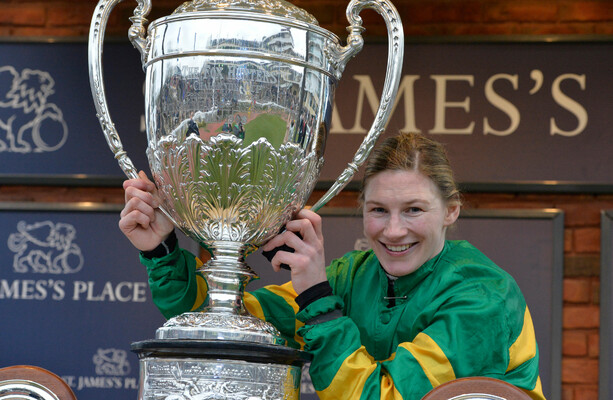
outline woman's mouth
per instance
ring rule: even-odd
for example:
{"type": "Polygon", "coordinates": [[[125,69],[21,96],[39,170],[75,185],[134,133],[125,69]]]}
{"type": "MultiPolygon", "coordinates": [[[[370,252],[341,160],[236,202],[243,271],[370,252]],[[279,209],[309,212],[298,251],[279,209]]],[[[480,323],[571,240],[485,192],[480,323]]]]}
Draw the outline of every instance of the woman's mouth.
{"type": "Polygon", "coordinates": [[[383,244],[386,249],[393,252],[402,252],[407,250],[415,245],[417,243],[409,243],[411,244],[395,245],[383,244]]]}

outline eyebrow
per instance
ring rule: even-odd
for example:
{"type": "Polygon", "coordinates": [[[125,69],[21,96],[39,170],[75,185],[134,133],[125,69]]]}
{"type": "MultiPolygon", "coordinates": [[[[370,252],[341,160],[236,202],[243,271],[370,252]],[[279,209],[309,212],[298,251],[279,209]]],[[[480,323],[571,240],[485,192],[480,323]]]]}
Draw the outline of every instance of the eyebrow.
{"type": "MultiPolygon", "coordinates": [[[[425,199],[424,199],[418,198],[420,199],[412,199],[408,201],[404,201],[402,204],[405,206],[422,205],[429,205],[432,203],[431,202],[425,199]]],[[[374,200],[370,200],[363,203],[366,205],[385,205],[385,203],[383,202],[378,201],[374,200]]]]}

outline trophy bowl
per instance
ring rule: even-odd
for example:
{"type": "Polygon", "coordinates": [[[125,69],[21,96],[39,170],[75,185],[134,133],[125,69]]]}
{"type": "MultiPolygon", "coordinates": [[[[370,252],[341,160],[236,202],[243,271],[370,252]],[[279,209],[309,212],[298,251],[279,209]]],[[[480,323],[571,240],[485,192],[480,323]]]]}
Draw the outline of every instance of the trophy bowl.
{"type": "MultiPolygon", "coordinates": [[[[343,46],[337,36],[320,27],[313,16],[283,0],[193,0],[180,6],[170,15],[154,21],[145,29],[151,2],[138,0],[128,37],[140,53],[145,75],[145,112],[149,166],[161,199],[161,209],[179,229],[210,252],[212,258],[199,270],[208,285],[208,302],[202,310],[186,313],[171,319],[156,332],[156,339],[183,343],[195,340],[267,346],[284,346],[286,342],[272,325],[250,315],[242,304],[245,287],[256,275],[245,263],[245,256],[277,234],[289,219],[305,205],[317,181],[323,162],[325,144],[330,127],[335,90],[348,61],[363,48],[361,13],[367,7],[382,15],[388,27],[388,60],[384,86],[379,108],[369,133],[346,168],[328,191],[312,208],[315,212],[344,187],[365,160],[389,118],[400,81],[404,45],[402,26],[397,11],[389,1],[352,0],[347,8],[348,28],[347,45],[343,46]]],[[[93,15],[89,40],[89,68],[91,88],[98,117],[109,146],[127,177],[137,178],[137,170],[125,152],[108,111],[102,75],[102,51],[105,29],[111,10],[122,0],[100,0],[93,15]]],[[[144,353],[158,355],[158,342],[140,348],[144,353]]]]}

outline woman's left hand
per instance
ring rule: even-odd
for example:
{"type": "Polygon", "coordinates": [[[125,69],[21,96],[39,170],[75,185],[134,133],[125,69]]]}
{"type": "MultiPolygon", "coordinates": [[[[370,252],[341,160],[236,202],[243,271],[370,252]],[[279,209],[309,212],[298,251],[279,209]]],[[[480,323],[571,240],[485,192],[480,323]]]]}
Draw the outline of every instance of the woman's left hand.
{"type": "Polygon", "coordinates": [[[291,270],[291,278],[294,289],[298,295],[310,287],[327,280],[325,267],[324,244],[322,229],[322,221],[319,215],[309,210],[302,209],[294,218],[286,224],[286,230],[269,241],[261,250],[269,251],[284,244],[294,249],[294,252],[278,251],[271,261],[274,270],[278,272],[283,264],[289,265],[291,270]],[[296,233],[300,234],[301,238],[296,233]]]}

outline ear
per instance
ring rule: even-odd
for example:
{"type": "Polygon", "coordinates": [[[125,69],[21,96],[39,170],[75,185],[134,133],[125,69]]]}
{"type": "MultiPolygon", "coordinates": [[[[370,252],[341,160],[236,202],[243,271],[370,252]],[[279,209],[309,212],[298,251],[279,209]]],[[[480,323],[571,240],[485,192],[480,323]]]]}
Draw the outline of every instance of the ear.
{"type": "Polygon", "coordinates": [[[448,227],[449,226],[455,223],[455,222],[459,216],[460,210],[460,205],[456,203],[452,203],[447,206],[446,215],[444,221],[444,226],[448,227]]]}

